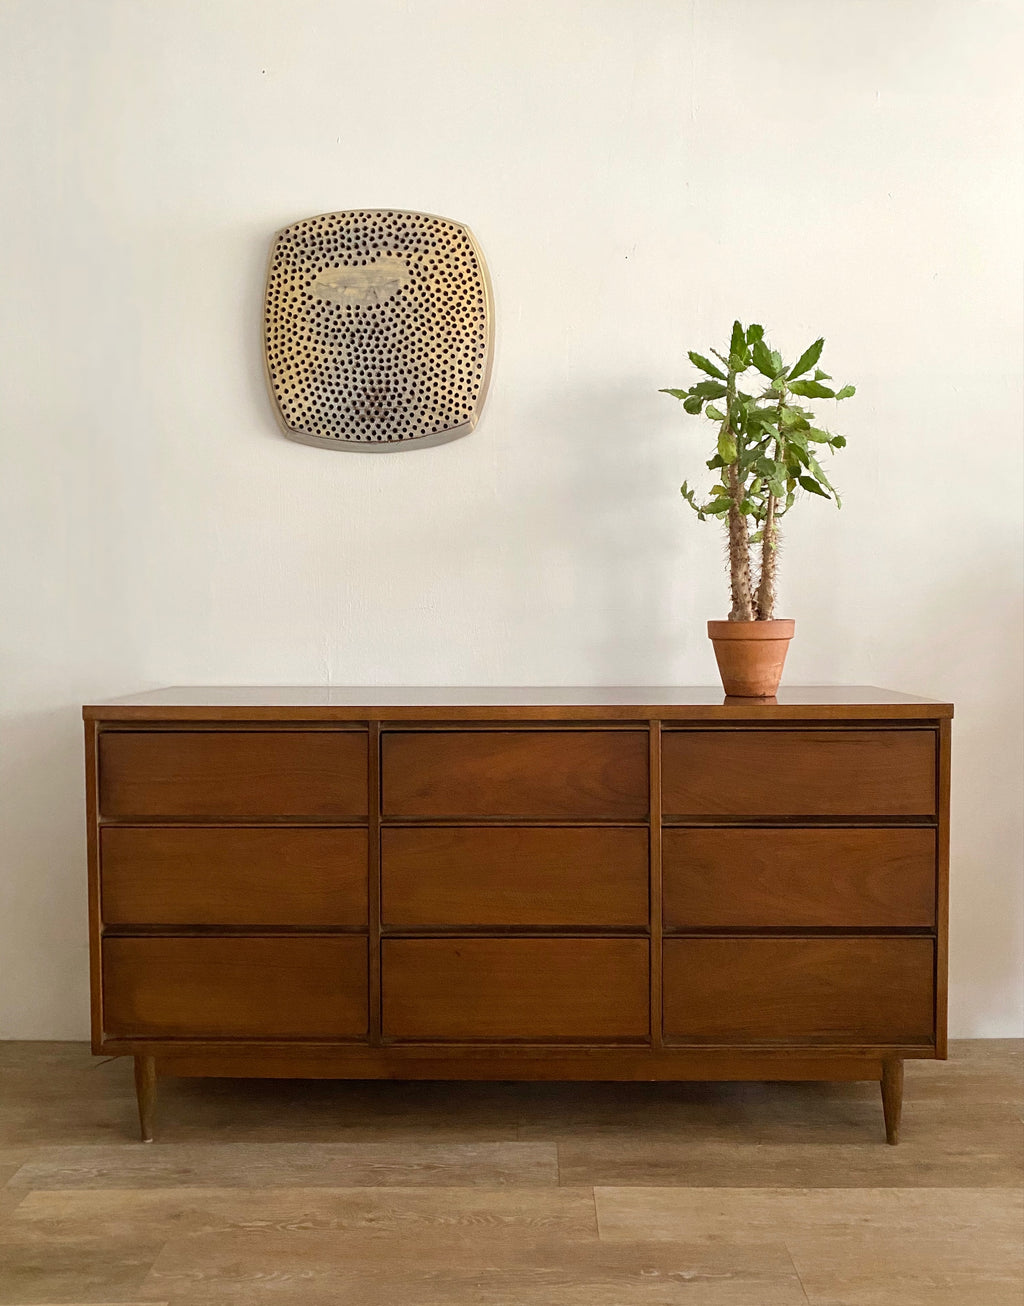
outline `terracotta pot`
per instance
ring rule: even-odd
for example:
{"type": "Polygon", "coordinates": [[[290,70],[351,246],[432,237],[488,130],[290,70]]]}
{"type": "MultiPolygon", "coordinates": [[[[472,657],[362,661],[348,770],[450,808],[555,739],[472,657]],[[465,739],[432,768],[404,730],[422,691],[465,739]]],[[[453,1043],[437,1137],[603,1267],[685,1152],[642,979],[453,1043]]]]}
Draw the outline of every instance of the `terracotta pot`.
{"type": "Polygon", "coordinates": [[[713,643],[715,654],[726,695],[738,697],[770,697],[775,695],[780,681],[789,644],[796,626],[794,620],[780,620],[737,622],[717,620],[708,622],[708,634],[713,643]]]}

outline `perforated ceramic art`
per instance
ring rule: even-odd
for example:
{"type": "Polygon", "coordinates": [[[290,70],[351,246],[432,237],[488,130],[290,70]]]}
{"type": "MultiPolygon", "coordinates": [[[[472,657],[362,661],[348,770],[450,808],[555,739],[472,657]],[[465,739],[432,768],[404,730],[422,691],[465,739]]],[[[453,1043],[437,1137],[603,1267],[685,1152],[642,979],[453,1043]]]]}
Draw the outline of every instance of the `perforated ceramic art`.
{"type": "Polygon", "coordinates": [[[276,234],[269,261],[265,306],[265,360],[270,391],[285,434],[296,440],[329,448],[379,451],[441,443],[471,432],[481,413],[489,381],[492,342],[491,293],[484,258],[466,226],[434,215],[392,210],[360,210],[319,215],[292,224],[276,234]]]}

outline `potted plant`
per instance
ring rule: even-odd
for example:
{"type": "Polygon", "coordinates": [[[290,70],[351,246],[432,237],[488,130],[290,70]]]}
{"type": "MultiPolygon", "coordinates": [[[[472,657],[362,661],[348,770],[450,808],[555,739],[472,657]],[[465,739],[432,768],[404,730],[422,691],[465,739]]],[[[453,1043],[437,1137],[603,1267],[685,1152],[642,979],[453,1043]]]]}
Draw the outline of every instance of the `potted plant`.
{"type": "Polygon", "coordinates": [[[831,377],[817,366],[825,341],[820,337],[790,366],[766,343],[762,326],[734,322],[728,353],[711,350],[722,366],[691,350],[687,357],[705,375],[687,390],[667,389],[661,391],[681,400],[686,413],[705,416],[718,426],[717,447],[707,464],[718,480],[703,503],[686,481],[680,492],[702,521],[714,516],[727,526],[731,597],[728,620],[707,622],[727,696],[772,697],[777,689],[795,622],[774,617],[781,519],[790,511],[801,492],[842,503],[817,459],[821,451],[844,448],[846,440],[825,430],[803,399],[845,399],[855,394],[855,386],[830,387],[831,377]],[[761,393],[748,393],[739,386],[752,367],[759,376],[761,393]]]}

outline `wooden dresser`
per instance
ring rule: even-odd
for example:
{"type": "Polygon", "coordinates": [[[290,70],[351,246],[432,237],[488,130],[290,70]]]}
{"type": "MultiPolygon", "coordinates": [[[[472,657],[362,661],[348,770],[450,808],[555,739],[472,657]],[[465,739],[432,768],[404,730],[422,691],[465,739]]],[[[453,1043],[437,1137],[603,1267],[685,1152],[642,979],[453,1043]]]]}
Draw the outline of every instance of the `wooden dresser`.
{"type": "Polygon", "coordinates": [[[776,700],[725,700],[712,689],[170,689],[85,708],[94,1052],[134,1055],[143,1138],[151,1138],[157,1075],[469,1079],[835,1079],[880,1081],[888,1141],[897,1141],[904,1057],[945,1057],[950,705],[871,688],[784,689],[776,700]]]}

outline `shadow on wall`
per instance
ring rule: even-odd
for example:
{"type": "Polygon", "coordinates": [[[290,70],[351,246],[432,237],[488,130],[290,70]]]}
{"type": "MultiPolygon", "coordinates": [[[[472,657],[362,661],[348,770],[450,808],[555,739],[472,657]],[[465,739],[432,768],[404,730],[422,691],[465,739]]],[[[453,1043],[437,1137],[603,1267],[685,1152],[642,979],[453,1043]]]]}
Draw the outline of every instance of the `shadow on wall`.
{"type": "MultiPolygon", "coordinates": [[[[467,506],[457,522],[435,519],[436,538],[416,538],[416,549],[436,548],[439,568],[450,567],[468,580],[482,570],[486,584],[503,587],[502,609],[512,653],[502,659],[524,667],[528,680],[603,684],[666,683],[704,630],[679,620],[692,541],[686,539],[678,505],[677,438],[636,399],[642,384],[583,390],[562,390],[521,410],[513,399],[503,413],[504,429],[487,430],[487,418],[469,439],[493,443],[495,487],[467,506]]],[[[716,551],[712,581],[718,582],[716,551]]]]}
{"type": "Polygon", "coordinates": [[[47,711],[7,717],[3,723],[4,746],[0,777],[0,827],[4,831],[2,848],[3,962],[7,993],[13,998],[8,1027],[0,1029],[0,1038],[39,1038],[41,1029],[50,1037],[82,1038],[88,1030],[88,949],[84,777],[81,713],[78,703],[47,711]],[[54,1028],[55,1013],[60,1013],[60,1028],[54,1028]]]}
{"type": "Polygon", "coordinates": [[[599,683],[677,683],[679,667],[706,653],[703,620],[690,617],[694,593],[720,581],[719,542],[713,529],[703,541],[686,531],[678,492],[682,451],[678,432],[670,429],[644,377],[632,383],[596,390],[562,390],[550,405],[539,405],[526,424],[526,440],[539,447],[527,463],[540,469],[527,496],[527,525],[535,524],[549,573],[558,583],[551,588],[551,601],[566,604],[586,633],[587,678],[599,683]],[[697,551],[710,545],[713,564],[697,551]]]}

